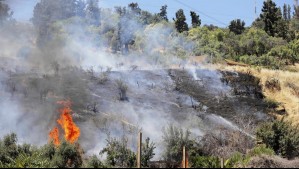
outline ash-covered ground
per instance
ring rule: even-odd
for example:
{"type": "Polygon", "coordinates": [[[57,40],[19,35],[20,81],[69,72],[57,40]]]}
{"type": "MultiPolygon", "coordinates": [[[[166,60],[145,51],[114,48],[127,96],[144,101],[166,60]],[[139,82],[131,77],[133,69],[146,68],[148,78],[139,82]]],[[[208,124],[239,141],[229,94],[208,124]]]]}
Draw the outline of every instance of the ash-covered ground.
{"type": "Polygon", "coordinates": [[[1,120],[0,131],[1,136],[11,132],[18,133],[19,141],[40,145],[47,143],[50,130],[54,127],[59,116],[57,101],[62,100],[70,100],[72,104],[74,122],[80,127],[81,133],[79,142],[88,155],[97,154],[106,144],[107,136],[119,137],[126,136],[131,148],[136,149],[137,133],[142,130],[144,136],[149,138],[157,144],[156,154],[158,159],[163,147],[163,128],[171,124],[191,131],[193,137],[199,138],[207,132],[212,132],[224,127],[233,130],[238,130],[252,138],[253,133],[249,133],[242,128],[240,121],[244,123],[253,120],[253,125],[269,118],[265,113],[267,107],[263,100],[258,83],[250,74],[240,74],[233,72],[223,72],[201,68],[200,66],[195,66],[176,69],[152,69],[142,70],[141,68],[132,66],[129,70],[114,70],[109,68],[98,71],[73,67],[62,68],[55,71],[41,74],[34,70],[28,72],[8,71],[3,67],[1,71],[1,103],[2,107],[0,113],[1,120]]]}

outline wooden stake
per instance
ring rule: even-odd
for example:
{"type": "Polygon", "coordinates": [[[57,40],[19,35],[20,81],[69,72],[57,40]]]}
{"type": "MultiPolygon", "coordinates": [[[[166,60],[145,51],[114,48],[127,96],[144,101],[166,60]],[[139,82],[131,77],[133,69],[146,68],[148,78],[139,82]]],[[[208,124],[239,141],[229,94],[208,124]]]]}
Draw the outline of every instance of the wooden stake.
{"type": "Polygon", "coordinates": [[[140,131],[138,139],[138,144],[137,159],[137,168],[141,168],[141,157],[142,153],[141,155],[142,149],[142,134],[140,131]]]}
{"type": "Polygon", "coordinates": [[[183,164],[182,168],[186,168],[186,150],[184,145],[183,150],[183,155],[182,166],[183,164]]]}
{"type": "Polygon", "coordinates": [[[222,157],[220,160],[221,164],[221,168],[224,168],[224,159],[222,157]]]}

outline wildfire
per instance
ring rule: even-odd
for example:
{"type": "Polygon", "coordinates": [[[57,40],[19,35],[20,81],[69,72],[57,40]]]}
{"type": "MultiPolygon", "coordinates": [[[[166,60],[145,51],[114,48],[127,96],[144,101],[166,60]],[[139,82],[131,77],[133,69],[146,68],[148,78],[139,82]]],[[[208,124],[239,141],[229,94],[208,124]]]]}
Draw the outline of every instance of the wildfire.
{"type": "MultiPolygon", "coordinates": [[[[72,110],[71,109],[71,102],[69,101],[59,101],[58,104],[63,105],[63,109],[62,107],[59,111],[61,114],[60,118],[57,121],[57,122],[60,126],[64,132],[64,136],[65,140],[71,143],[73,143],[77,141],[80,135],[80,130],[77,126],[73,121],[71,114],[72,110]]],[[[49,137],[52,142],[57,146],[61,145],[60,144],[59,135],[59,131],[58,127],[56,127],[49,133],[49,137]]]]}
{"type": "Polygon", "coordinates": [[[60,145],[59,135],[59,131],[58,127],[56,127],[49,133],[49,137],[52,142],[53,139],[53,143],[57,146],[60,145]]]}

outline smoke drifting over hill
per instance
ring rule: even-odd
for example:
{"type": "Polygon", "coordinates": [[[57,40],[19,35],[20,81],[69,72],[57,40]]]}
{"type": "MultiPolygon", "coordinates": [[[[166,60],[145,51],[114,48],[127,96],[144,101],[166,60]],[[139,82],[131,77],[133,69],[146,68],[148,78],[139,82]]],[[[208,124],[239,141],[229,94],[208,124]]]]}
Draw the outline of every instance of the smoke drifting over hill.
{"type": "MultiPolygon", "coordinates": [[[[237,106],[247,106],[243,104],[238,105],[231,92],[231,87],[221,82],[222,74],[214,70],[204,69],[202,65],[190,63],[188,57],[192,55],[193,44],[182,35],[177,33],[173,25],[167,22],[145,25],[134,19],[128,19],[129,15],[119,16],[117,12],[103,9],[101,15],[101,26],[92,25],[80,17],[73,17],[51,23],[45,36],[42,28],[38,29],[30,24],[8,24],[0,27],[0,55],[1,59],[0,68],[1,93],[0,106],[0,137],[10,132],[14,132],[18,134],[20,141],[40,145],[48,142],[48,134],[57,124],[56,120],[59,116],[57,101],[62,100],[71,100],[73,112],[72,116],[81,131],[79,142],[89,155],[98,153],[106,143],[107,134],[119,137],[126,135],[129,140],[130,147],[136,150],[137,131],[142,131],[146,137],[150,137],[158,145],[157,154],[161,154],[163,147],[162,138],[164,126],[171,124],[190,130],[196,138],[204,135],[207,130],[216,129],[223,126],[233,130],[240,130],[225,113],[229,111],[234,115],[238,115],[237,106]],[[194,87],[194,93],[202,93],[198,97],[182,90],[178,90],[179,83],[185,79],[187,83],[194,87]],[[223,110],[215,105],[220,102],[225,102],[230,106],[230,110],[223,110]],[[172,74],[170,68],[185,74],[172,74]],[[117,50],[109,45],[115,43],[123,43],[114,45],[117,50]]],[[[10,5],[15,6],[17,1],[9,1],[10,5]]],[[[46,22],[41,19],[34,22],[46,22]]]]}

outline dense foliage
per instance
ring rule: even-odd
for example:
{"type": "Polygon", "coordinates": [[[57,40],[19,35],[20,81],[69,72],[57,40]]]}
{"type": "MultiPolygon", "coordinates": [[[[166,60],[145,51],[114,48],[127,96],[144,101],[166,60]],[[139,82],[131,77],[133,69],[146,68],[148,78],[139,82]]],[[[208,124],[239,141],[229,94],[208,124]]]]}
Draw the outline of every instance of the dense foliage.
{"type": "Polygon", "coordinates": [[[167,17],[167,5],[162,6],[159,13],[153,14],[147,11],[142,10],[137,3],[132,3],[125,7],[117,7],[114,10],[98,8],[98,0],[90,0],[86,2],[78,0],[67,3],[67,0],[61,0],[53,2],[48,0],[43,0],[36,5],[34,11],[34,15],[32,20],[39,33],[38,44],[43,47],[51,39],[55,39],[53,35],[61,34],[61,30],[65,29],[65,25],[72,24],[76,26],[80,25],[80,31],[85,35],[91,35],[88,40],[99,47],[103,46],[110,49],[114,53],[128,54],[134,52],[141,51],[148,55],[147,51],[151,50],[150,55],[155,56],[162,53],[152,53],[162,48],[164,49],[163,55],[179,55],[180,58],[185,58],[189,55],[207,55],[210,62],[218,62],[228,59],[252,65],[264,66],[274,69],[284,69],[286,66],[296,64],[299,60],[298,50],[299,18],[296,6],[293,17],[291,14],[291,7],[285,4],[282,9],[276,5],[274,1],[270,0],[265,1],[259,18],[257,18],[251,26],[245,28],[245,22],[239,19],[231,21],[228,28],[222,28],[212,25],[207,25],[201,26],[200,16],[193,11],[189,11],[192,21],[192,26],[189,27],[186,21],[186,17],[182,8],[176,12],[176,16],[171,23],[167,17]],[[178,38],[182,42],[187,42],[188,44],[181,44],[169,50],[164,50],[169,46],[176,46],[170,42],[178,42],[178,38]],[[154,28],[155,32],[146,32],[154,28]],[[152,46],[149,42],[154,42],[156,46],[152,46]],[[58,29],[56,25],[62,25],[58,29]],[[173,27],[178,33],[174,32],[173,27]],[[161,34],[156,36],[157,32],[161,34]]]}
{"type": "Polygon", "coordinates": [[[18,145],[17,142],[17,138],[16,134],[11,134],[4,137],[3,140],[0,140],[0,167],[2,168],[6,167],[13,168],[26,168],[30,167],[39,168],[44,168],[49,167],[54,168],[81,167],[83,160],[82,158],[83,152],[78,144],[71,144],[64,141],[59,147],[55,147],[54,144],[48,144],[40,148],[34,147],[28,144],[18,145]]]}
{"type": "Polygon", "coordinates": [[[264,124],[257,130],[257,138],[259,139],[269,147],[273,149],[275,152],[277,154],[290,159],[299,156],[299,136],[298,129],[297,127],[293,127],[291,123],[281,120],[283,121],[276,121],[264,124]]]}

